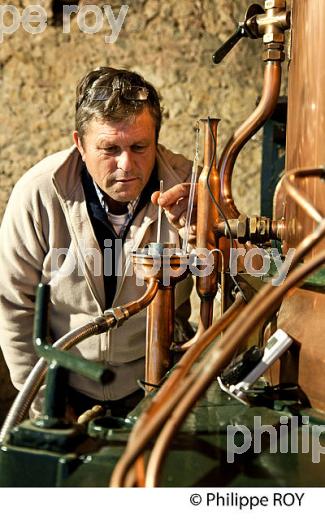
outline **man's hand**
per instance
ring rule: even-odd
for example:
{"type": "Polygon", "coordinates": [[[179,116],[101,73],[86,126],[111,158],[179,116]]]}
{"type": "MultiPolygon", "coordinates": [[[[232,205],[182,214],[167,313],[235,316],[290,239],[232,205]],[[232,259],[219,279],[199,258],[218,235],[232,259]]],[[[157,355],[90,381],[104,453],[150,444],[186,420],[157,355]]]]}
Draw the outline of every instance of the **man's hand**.
{"type": "MultiPolygon", "coordinates": [[[[180,234],[183,238],[184,227],[186,223],[186,214],[188,205],[190,188],[190,183],[181,183],[183,184],[178,184],[166,191],[161,196],[159,191],[154,192],[151,197],[153,203],[161,206],[165,210],[165,214],[168,220],[175,228],[179,230],[180,234]]],[[[196,188],[194,199],[190,231],[189,242],[192,246],[196,240],[197,197],[197,190],[196,188]]]]}

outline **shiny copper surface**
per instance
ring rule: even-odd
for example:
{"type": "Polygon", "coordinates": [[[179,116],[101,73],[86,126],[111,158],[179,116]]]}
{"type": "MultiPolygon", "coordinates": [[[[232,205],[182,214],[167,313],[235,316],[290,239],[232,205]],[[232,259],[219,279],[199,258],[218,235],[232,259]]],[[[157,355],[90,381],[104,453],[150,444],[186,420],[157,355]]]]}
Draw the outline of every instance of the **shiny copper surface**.
{"type": "MultiPolygon", "coordinates": [[[[217,167],[216,151],[217,147],[217,132],[218,124],[220,120],[215,118],[201,119],[204,125],[204,164],[198,182],[197,219],[197,234],[196,247],[199,248],[212,250],[217,248],[217,242],[214,230],[214,226],[218,224],[219,216],[218,209],[212,198],[208,188],[208,183],[217,203],[220,203],[220,179],[217,167]]],[[[196,287],[197,293],[200,299],[200,305],[199,320],[196,333],[194,337],[184,344],[178,347],[178,350],[186,350],[194,345],[200,338],[203,332],[211,325],[213,317],[213,302],[218,289],[218,264],[224,266],[224,262],[218,263],[218,253],[212,253],[215,261],[215,267],[213,272],[208,276],[196,278],[196,287]]]]}
{"type": "MultiPolygon", "coordinates": [[[[186,416],[214,379],[229,362],[250,333],[267,318],[273,316],[283,301],[278,317],[278,325],[288,332],[301,346],[299,360],[291,370],[298,367],[297,381],[310,399],[312,405],[325,409],[324,361],[322,340],[323,336],[322,323],[325,295],[295,288],[303,279],[325,263],[324,237],[325,233],[325,200],[324,183],[318,177],[324,173],[320,166],[325,164],[324,129],[324,100],[323,77],[325,73],[324,60],[324,37],[321,30],[325,16],[325,3],[320,0],[292,0],[293,11],[292,26],[292,61],[289,74],[289,101],[286,175],[276,191],[274,219],[277,231],[284,237],[287,247],[296,247],[291,271],[282,284],[277,286],[266,285],[230,324],[213,349],[215,340],[209,336],[212,326],[201,335],[205,346],[200,345],[202,356],[193,367],[193,358],[179,379],[176,374],[170,384],[167,380],[137,423],[130,437],[127,449],[115,468],[111,484],[120,486],[124,484],[127,475],[154,435],[159,434],[147,468],[146,486],[157,486],[159,472],[169,445],[186,416]],[[306,262],[299,264],[304,257],[306,262]]],[[[239,151],[272,112],[278,97],[281,73],[280,63],[270,61],[266,64],[263,94],[260,105],[229,141],[219,162],[219,169],[221,177],[221,199],[228,218],[236,218],[239,213],[232,198],[231,189],[231,180],[234,164],[239,151]]],[[[198,356],[193,346],[184,356],[198,356]]],[[[139,481],[143,484],[143,466],[139,472],[139,481]]],[[[282,368],[281,377],[289,375],[282,368]]]]}
{"type": "MultiPolygon", "coordinates": [[[[112,485],[123,485],[125,475],[151,438],[160,427],[165,419],[167,421],[157,441],[157,450],[151,470],[150,482],[156,482],[157,474],[165,453],[173,436],[188,413],[197,400],[208,387],[211,382],[230,361],[233,355],[256,326],[267,317],[272,315],[281,302],[284,296],[303,279],[325,262],[325,249],[307,262],[294,269],[282,284],[275,287],[271,284],[266,285],[232,323],[226,331],[219,344],[217,349],[210,349],[204,358],[200,361],[191,374],[179,384],[171,397],[153,412],[152,420],[141,429],[141,439],[137,439],[138,428],[144,424],[139,420],[130,437],[127,450],[115,469],[112,480],[112,485]],[[172,418],[168,419],[171,411],[173,411],[172,418]]],[[[295,252],[292,263],[295,267],[301,259],[312,250],[315,245],[325,234],[325,218],[322,217],[315,230],[302,240],[295,252]]],[[[296,195],[300,192],[291,185],[292,180],[289,173],[286,186],[291,186],[291,193],[295,196],[301,207],[308,207],[308,201],[302,194],[296,195]]],[[[298,174],[308,176],[321,174],[322,170],[310,171],[305,171],[298,174]]]]}
{"type": "MultiPolygon", "coordinates": [[[[325,78],[325,35],[324,31],[325,9],[325,2],[321,0],[292,0],[292,15],[291,60],[289,69],[288,88],[288,109],[286,163],[286,170],[317,167],[325,164],[325,91],[323,87],[325,78]]],[[[285,252],[289,247],[294,247],[313,229],[314,224],[289,196],[285,197],[281,188],[277,192],[275,201],[276,219],[284,216],[287,224],[283,237],[285,242],[284,247],[285,252]]],[[[318,208],[325,208],[325,182],[317,178],[309,179],[298,179],[296,185],[302,188],[314,206],[318,208]]],[[[311,254],[325,247],[324,239],[311,254]]]]}
{"type": "Polygon", "coordinates": [[[280,90],[281,78],[281,63],[277,61],[268,61],[265,66],[263,89],[262,97],[258,106],[243,124],[236,130],[227,143],[224,149],[219,162],[218,168],[221,179],[221,198],[225,214],[229,218],[236,218],[240,215],[233,199],[231,186],[233,170],[237,156],[247,142],[263,125],[273,112],[278,100],[280,90]]]}
{"type": "MultiPolygon", "coordinates": [[[[294,338],[300,347],[299,356],[286,355],[283,359],[279,370],[280,361],[270,372],[272,384],[287,382],[299,384],[309,400],[312,406],[321,410],[325,410],[325,386],[323,372],[325,363],[323,337],[323,311],[325,307],[325,295],[314,291],[302,289],[294,289],[284,300],[278,315],[278,325],[294,338]]],[[[302,193],[301,189],[297,189],[297,179],[309,179],[325,176],[325,168],[314,169],[304,168],[287,172],[282,182],[282,188],[286,190],[299,209],[319,226],[305,238],[298,247],[310,240],[320,227],[323,220],[322,215],[302,193]]],[[[315,246],[310,250],[315,251],[315,246]]],[[[325,208],[323,204],[323,213],[325,208]]]]}
{"type": "Polygon", "coordinates": [[[163,377],[170,368],[172,359],[170,348],[173,341],[174,329],[174,289],[172,286],[164,287],[160,285],[160,287],[154,299],[148,308],[147,321],[146,356],[145,369],[145,380],[148,385],[148,391],[152,390],[149,384],[158,385],[163,377]]]}
{"type": "MultiPolygon", "coordinates": [[[[218,210],[212,199],[208,187],[208,183],[216,201],[220,202],[220,180],[216,162],[216,151],[218,119],[211,118],[203,120],[204,126],[204,165],[198,181],[197,224],[197,240],[196,247],[211,250],[217,247],[214,230],[214,226],[218,221],[218,210]]],[[[218,255],[214,254],[215,266],[214,270],[209,276],[201,277],[197,277],[196,284],[196,290],[201,300],[200,311],[200,320],[196,340],[201,333],[211,325],[213,314],[213,302],[218,288],[217,281],[218,255]]]]}
{"type": "MultiPolygon", "coordinates": [[[[289,69],[287,138],[286,155],[286,170],[297,172],[325,165],[325,91],[323,87],[325,76],[325,36],[324,32],[325,4],[324,0],[292,0],[292,36],[291,61],[289,69]]],[[[300,346],[299,357],[297,364],[297,381],[314,407],[325,411],[324,357],[324,333],[323,318],[325,306],[324,295],[310,290],[296,289],[285,298],[278,315],[278,324],[296,339],[300,346]]],[[[307,208],[292,192],[292,188],[286,195],[286,177],[277,188],[274,201],[274,217],[285,219],[282,234],[284,254],[290,248],[294,248],[311,233],[319,221],[320,214],[325,215],[325,181],[319,178],[296,175],[291,178],[291,184],[310,201],[307,208]]],[[[292,375],[292,363],[281,363],[281,380],[288,380],[292,375]]],[[[325,249],[325,239],[318,241],[309,253],[310,258],[325,249]]],[[[279,373],[273,370],[274,383],[279,381],[279,373]]]]}
{"type": "Polygon", "coordinates": [[[219,119],[210,118],[202,120],[204,127],[204,165],[198,180],[197,221],[197,239],[196,244],[198,248],[206,248],[213,249],[216,247],[216,243],[213,225],[217,225],[218,219],[218,210],[212,199],[208,189],[208,182],[215,198],[219,203],[220,195],[220,179],[217,167],[216,151],[217,143],[217,132],[219,119]]]}
{"type": "Polygon", "coordinates": [[[132,260],[136,273],[139,278],[147,281],[155,279],[156,281],[163,282],[164,277],[170,280],[171,283],[175,283],[186,276],[188,273],[188,256],[179,251],[177,253],[174,247],[166,247],[170,245],[165,244],[164,253],[163,255],[158,254],[156,255],[148,254],[145,252],[136,252],[132,254],[132,260]]]}
{"type": "Polygon", "coordinates": [[[145,380],[148,385],[148,392],[152,390],[149,384],[158,385],[163,377],[171,366],[172,357],[170,348],[173,341],[174,331],[174,316],[175,312],[174,293],[174,287],[176,283],[184,279],[188,274],[188,256],[183,254],[174,254],[174,248],[169,244],[162,244],[162,254],[155,255],[144,252],[138,252],[131,255],[137,276],[148,281],[149,285],[155,286],[155,297],[151,298],[147,313],[147,324],[145,374],[145,380]]]}
{"type": "Polygon", "coordinates": [[[143,309],[148,306],[155,296],[158,290],[159,284],[155,277],[148,280],[147,288],[143,296],[137,300],[124,305],[124,308],[127,312],[129,317],[139,312],[143,309]]]}

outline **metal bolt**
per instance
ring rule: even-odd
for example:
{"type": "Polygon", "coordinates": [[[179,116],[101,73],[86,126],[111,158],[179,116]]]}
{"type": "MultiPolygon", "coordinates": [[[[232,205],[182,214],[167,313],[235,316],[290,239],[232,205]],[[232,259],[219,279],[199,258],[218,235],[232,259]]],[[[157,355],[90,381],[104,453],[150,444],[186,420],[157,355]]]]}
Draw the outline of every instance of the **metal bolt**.
{"type": "Polygon", "coordinates": [[[251,216],[249,220],[249,232],[250,238],[254,238],[257,233],[257,217],[255,216],[251,216]]]}
{"type": "Polygon", "coordinates": [[[265,218],[261,217],[260,219],[259,226],[259,233],[262,238],[265,234],[266,236],[267,224],[267,220],[265,218]]]}
{"type": "Polygon", "coordinates": [[[239,242],[241,243],[246,241],[247,220],[247,216],[245,215],[239,215],[237,225],[237,237],[239,242]]]}
{"type": "Polygon", "coordinates": [[[266,61],[284,61],[285,59],[285,55],[284,51],[276,49],[266,49],[263,54],[263,60],[266,61]]]}

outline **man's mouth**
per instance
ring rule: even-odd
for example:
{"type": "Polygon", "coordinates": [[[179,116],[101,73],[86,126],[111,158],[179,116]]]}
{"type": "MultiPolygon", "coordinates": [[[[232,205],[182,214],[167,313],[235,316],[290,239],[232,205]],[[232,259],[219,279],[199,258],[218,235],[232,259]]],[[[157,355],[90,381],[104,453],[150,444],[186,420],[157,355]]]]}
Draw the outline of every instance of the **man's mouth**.
{"type": "Polygon", "coordinates": [[[134,178],[120,179],[116,179],[116,182],[121,183],[128,183],[136,181],[137,179],[135,176],[134,178]]]}

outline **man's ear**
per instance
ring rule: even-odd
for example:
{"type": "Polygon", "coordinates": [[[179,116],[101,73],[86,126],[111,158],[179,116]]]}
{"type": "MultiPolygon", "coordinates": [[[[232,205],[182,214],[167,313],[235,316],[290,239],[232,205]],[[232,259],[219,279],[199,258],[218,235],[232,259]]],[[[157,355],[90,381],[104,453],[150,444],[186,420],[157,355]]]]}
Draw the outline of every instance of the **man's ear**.
{"type": "Polygon", "coordinates": [[[74,143],[78,149],[82,158],[83,162],[85,160],[84,156],[85,156],[84,148],[83,148],[80,137],[78,131],[75,130],[73,133],[73,139],[74,143]]]}

